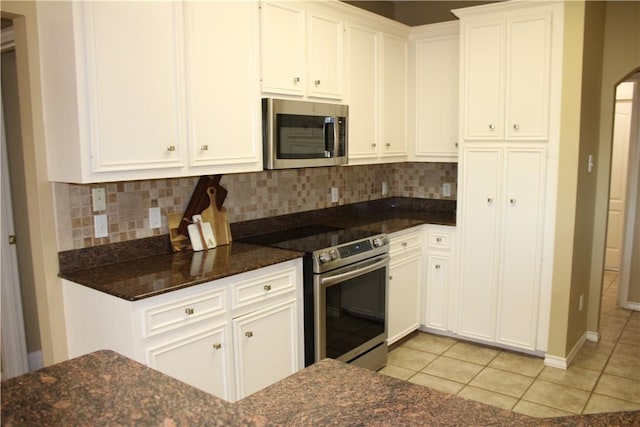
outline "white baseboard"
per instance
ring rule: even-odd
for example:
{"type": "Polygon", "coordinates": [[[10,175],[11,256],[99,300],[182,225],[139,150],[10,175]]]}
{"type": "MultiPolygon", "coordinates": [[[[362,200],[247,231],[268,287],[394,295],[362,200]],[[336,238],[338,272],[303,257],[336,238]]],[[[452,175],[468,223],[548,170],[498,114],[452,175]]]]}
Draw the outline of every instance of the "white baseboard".
{"type": "Polygon", "coordinates": [[[589,331],[587,331],[586,334],[586,340],[592,342],[596,342],[596,343],[600,341],[600,336],[599,332],[589,331]]]}
{"type": "Polygon", "coordinates": [[[35,371],[44,367],[43,362],[43,357],[42,352],[43,351],[39,350],[37,351],[28,353],[28,359],[29,371],[31,372],[35,371]]]}
{"type": "Polygon", "coordinates": [[[554,367],[566,370],[572,361],[578,353],[585,343],[587,339],[587,331],[583,335],[574,346],[569,353],[566,358],[564,357],[553,356],[549,354],[545,355],[544,364],[547,366],[554,367]]]}
{"type": "Polygon", "coordinates": [[[636,311],[640,311],[640,303],[632,302],[627,301],[623,308],[636,311]]]}

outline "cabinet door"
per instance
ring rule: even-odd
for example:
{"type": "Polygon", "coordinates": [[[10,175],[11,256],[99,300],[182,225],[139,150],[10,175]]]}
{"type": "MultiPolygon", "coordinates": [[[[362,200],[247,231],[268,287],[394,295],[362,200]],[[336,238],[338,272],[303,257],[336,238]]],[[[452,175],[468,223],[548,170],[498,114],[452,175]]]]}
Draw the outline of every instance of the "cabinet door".
{"type": "Polygon", "coordinates": [[[501,148],[473,149],[466,148],[464,152],[461,187],[462,191],[460,198],[462,206],[460,230],[462,234],[459,304],[459,313],[458,332],[462,335],[493,341],[494,337],[497,282],[499,267],[499,254],[497,241],[499,214],[499,186],[502,161],[501,148]]]}
{"type": "Polygon", "coordinates": [[[225,323],[215,328],[147,348],[146,353],[147,362],[149,366],[181,381],[226,400],[233,400],[235,396],[233,390],[232,347],[230,337],[229,325],[225,323]]]}
{"type": "Polygon", "coordinates": [[[182,21],[181,4],[174,2],[149,3],[145,2],[83,2],[83,9],[86,64],[88,81],[86,86],[88,106],[89,129],[92,146],[93,172],[122,171],[182,167],[182,149],[186,144],[186,130],[184,124],[184,108],[182,70],[182,21]]]}
{"type": "Polygon", "coordinates": [[[309,13],[307,26],[309,66],[308,71],[308,95],[313,97],[341,99],[343,95],[344,68],[343,53],[344,40],[343,33],[343,23],[338,19],[309,13]]]}
{"type": "Polygon", "coordinates": [[[261,79],[263,92],[297,95],[304,95],[305,81],[304,72],[305,68],[305,18],[303,5],[293,2],[276,2],[266,1],[261,3],[261,38],[262,68],[261,79]]]}
{"type": "Polygon", "coordinates": [[[507,67],[506,74],[506,113],[505,122],[507,139],[547,140],[548,134],[550,65],[551,61],[551,16],[546,15],[527,18],[513,19],[507,20],[506,48],[507,67]]]}
{"type": "Polygon", "coordinates": [[[462,125],[465,139],[499,139],[503,138],[504,82],[503,78],[504,48],[504,24],[499,21],[478,23],[474,22],[464,24],[462,28],[463,46],[463,97],[462,101],[464,108],[462,125]]]}
{"type": "Polygon", "coordinates": [[[415,69],[411,71],[415,73],[415,131],[416,135],[415,156],[420,157],[427,157],[436,160],[440,158],[447,160],[452,157],[457,157],[458,128],[459,46],[459,39],[458,35],[451,35],[419,40],[415,41],[415,69]]]}
{"type": "Polygon", "coordinates": [[[381,81],[382,87],[381,110],[382,124],[382,146],[381,152],[382,156],[403,156],[407,155],[406,144],[406,81],[407,59],[407,41],[382,33],[382,77],[381,81]]]}
{"type": "Polygon", "coordinates": [[[237,389],[237,398],[240,399],[257,391],[299,370],[298,361],[298,327],[296,313],[296,301],[292,300],[281,305],[264,309],[233,319],[233,333],[234,337],[237,389]]]}
{"type": "Polygon", "coordinates": [[[378,110],[379,100],[378,91],[379,81],[378,60],[379,38],[378,33],[374,30],[350,24],[348,28],[348,52],[347,56],[349,89],[349,117],[348,130],[349,134],[348,151],[349,163],[363,159],[376,159],[379,143],[378,138],[378,110]]]}
{"type": "Polygon", "coordinates": [[[391,344],[410,333],[419,328],[420,324],[421,302],[421,290],[424,277],[423,268],[424,263],[422,253],[419,252],[409,256],[402,256],[400,260],[392,260],[390,266],[388,312],[388,320],[387,343],[391,344]]]}
{"type": "Polygon", "coordinates": [[[449,291],[451,283],[450,279],[449,256],[444,254],[427,254],[427,264],[425,306],[425,314],[424,323],[426,327],[442,330],[446,330],[448,327],[447,317],[448,318],[449,291]]]}
{"type": "Polygon", "coordinates": [[[505,156],[505,172],[504,211],[502,233],[501,266],[498,300],[497,323],[497,341],[509,345],[531,349],[535,348],[541,268],[542,237],[546,155],[544,150],[507,150],[505,156]]]}
{"type": "Polygon", "coordinates": [[[261,119],[258,64],[258,21],[256,4],[251,2],[185,2],[186,56],[186,74],[190,140],[190,166],[207,166],[206,174],[261,170],[261,119]]]}

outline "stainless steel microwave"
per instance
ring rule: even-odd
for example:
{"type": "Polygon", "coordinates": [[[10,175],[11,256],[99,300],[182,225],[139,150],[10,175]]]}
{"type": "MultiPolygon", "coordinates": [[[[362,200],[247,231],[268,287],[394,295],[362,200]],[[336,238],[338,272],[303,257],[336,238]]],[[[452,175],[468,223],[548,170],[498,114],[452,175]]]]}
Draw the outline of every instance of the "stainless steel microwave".
{"type": "Polygon", "coordinates": [[[339,165],[347,163],[348,128],[348,106],[335,104],[265,98],[262,103],[263,111],[263,141],[264,169],[280,169],[339,165]]]}

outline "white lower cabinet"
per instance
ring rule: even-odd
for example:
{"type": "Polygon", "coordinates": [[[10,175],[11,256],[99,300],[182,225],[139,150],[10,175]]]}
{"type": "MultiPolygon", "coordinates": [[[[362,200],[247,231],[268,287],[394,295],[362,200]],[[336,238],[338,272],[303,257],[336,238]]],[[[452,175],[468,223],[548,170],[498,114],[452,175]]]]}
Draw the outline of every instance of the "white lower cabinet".
{"type": "Polygon", "coordinates": [[[453,265],[455,233],[455,227],[446,226],[426,225],[427,241],[427,251],[426,276],[424,298],[424,316],[422,324],[428,328],[443,331],[452,329],[451,315],[453,311],[451,305],[453,300],[452,295],[454,288],[454,272],[453,265]]]}
{"type": "Polygon", "coordinates": [[[390,234],[390,267],[388,309],[388,318],[387,343],[391,344],[419,328],[422,308],[421,299],[424,276],[424,250],[423,227],[421,226],[390,234]]]}
{"type": "Polygon", "coordinates": [[[234,400],[232,349],[229,324],[225,322],[213,328],[171,341],[148,347],[145,351],[149,366],[168,375],[200,389],[227,400],[234,400]],[[202,366],[202,370],[193,368],[202,366]]]}
{"type": "Polygon", "coordinates": [[[195,286],[132,302],[66,280],[62,280],[69,358],[103,349],[111,349],[193,386],[230,401],[238,400],[303,368],[302,263],[297,259],[195,286]]]}
{"type": "Polygon", "coordinates": [[[235,362],[237,385],[237,398],[240,399],[257,391],[285,377],[298,370],[298,338],[296,332],[296,301],[292,300],[275,307],[271,307],[233,319],[233,329],[235,362]]]}

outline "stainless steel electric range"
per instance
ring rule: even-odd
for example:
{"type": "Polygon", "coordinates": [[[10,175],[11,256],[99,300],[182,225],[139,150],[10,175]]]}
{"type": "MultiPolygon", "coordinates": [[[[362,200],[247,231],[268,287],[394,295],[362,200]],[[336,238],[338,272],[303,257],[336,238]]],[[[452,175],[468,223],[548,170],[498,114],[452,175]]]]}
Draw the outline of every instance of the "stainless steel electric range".
{"type": "Polygon", "coordinates": [[[375,370],[379,369],[386,364],[387,352],[387,305],[389,266],[389,242],[386,234],[376,234],[360,229],[344,229],[321,225],[311,225],[240,239],[244,242],[305,252],[304,262],[304,306],[305,366],[327,357],[375,370]]]}

